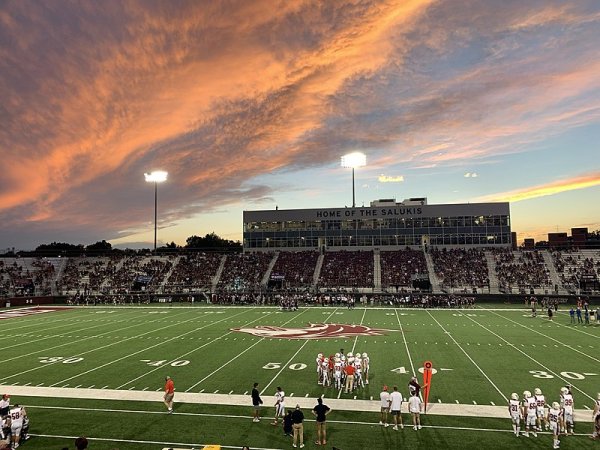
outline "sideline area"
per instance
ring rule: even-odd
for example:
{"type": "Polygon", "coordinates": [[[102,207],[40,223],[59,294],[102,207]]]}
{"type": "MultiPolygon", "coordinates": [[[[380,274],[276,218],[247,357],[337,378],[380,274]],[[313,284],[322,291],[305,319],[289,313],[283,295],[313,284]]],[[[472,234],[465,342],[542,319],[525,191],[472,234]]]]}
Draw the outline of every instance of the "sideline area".
{"type": "MultiPolygon", "coordinates": [[[[0,391],[14,396],[103,400],[110,400],[156,402],[162,402],[163,393],[154,391],[66,388],[7,385],[0,385],[0,391]]],[[[472,417],[509,419],[507,406],[477,405],[445,403],[429,403],[427,409],[427,415],[472,417]]],[[[202,404],[236,406],[250,405],[250,395],[211,394],[207,393],[189,393],[177,392],[176,397],[176,403],[202,404]]],[[[379,413],[380,409],[379,400],[369,400],[324,398],[327,404],[335,410],[356,411],[379,413]]],[[[575,409],[575,422],[592,422],[592,416],[591,411],[583,409],[575,409]]],[[[311,409],[314,405],[314,398],[297,397],[290,399],[290,402],[299,404],[301,408],[307,408],[311,409]]],[[[407,406],[405,401],[402,406],[404,413],[407,406]]]]}

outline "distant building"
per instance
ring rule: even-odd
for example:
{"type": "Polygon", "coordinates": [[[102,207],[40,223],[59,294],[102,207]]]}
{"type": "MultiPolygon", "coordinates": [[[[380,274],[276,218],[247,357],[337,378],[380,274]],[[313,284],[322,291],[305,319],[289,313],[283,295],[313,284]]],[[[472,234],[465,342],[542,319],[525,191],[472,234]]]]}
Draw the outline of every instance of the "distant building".
{"type": "Polygon", "coordinates": [[[346,249],[402,249],[406,247],[511,247],[513,240],[510,221],[510,206],[508,202],[498,203],[445,204],[429,205],[426,197],[405,199],[402,203],[392,199],[374,200],[368,207],[360,207],[243,211],[243,250],[253,251],[258,250],[346,249]]]}
{"type": "Polygon", "coordinates": [[[554,249],[564,249],[570,247],[569,239],[566,232],[557,232],[555,233],[548,233],[548,244],[549,248],[554,249]]]}

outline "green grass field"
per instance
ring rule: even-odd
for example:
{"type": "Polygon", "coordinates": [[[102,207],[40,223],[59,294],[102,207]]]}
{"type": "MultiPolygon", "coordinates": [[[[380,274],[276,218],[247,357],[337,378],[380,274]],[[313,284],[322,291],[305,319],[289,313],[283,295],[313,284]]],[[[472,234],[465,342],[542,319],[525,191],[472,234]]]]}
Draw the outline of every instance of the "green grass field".
{"type": "MultiPolygon", "coordinates": [[[[185,448],[214,443],[229,448],[291,448],[291,441],[265,419],[257,425],[250,420],[249,393],[254,381],[259,382],[265,404],[263,415],[271,417],[275,386],[282,386],[287,395],[286,406],[314,404],[314,399],[322,395],[335,410],[330,416],[328,448],[352,449],[444,446],[448,448],[550,448],[552,437],[514,438],[508,420],[477,412],[480,405],[504,407],[510,394],[540,387],[550,402],[558,399],[560,386],[571,384],[577,407],[590,421],[594,398],[600,390],[600,326],[570,325],[567,312],[559,313],[552,323],[544,317],[531,318],[526,309],[482,306],[472,310],[446,310],[305,308],[295,312],[282,312],[273,308],[241,307],[154,307],[80,308],[1,320],[4,342],[0,389],[12,394],[12,401],[26,405],[31,419],[31,438],[22,449],[72,448],[72,437],[84,434],[92,439],[91,449],[158,449],[170,446],[185,448]],[[377,426],[378,414],[364,410],[370,398],[378,398],[382,384],[397,385],[406,396],[408,379],[428,359],[435,369],[430,397],[431,411],[423,420],[424,429],[416,433],[410,428],[397,432],[377,426]],[[339,351],[368,352],[371,360],[370,384],[350,395],[316,383],[315,362],[316,353],[331,354],[339,351]],[[263,338],[231,329],[260,326],[299,328],[325,323],[359,325],[382,330],[383,335],[310,339],[263,338]],[[174,378],[176,389],[176,413],[168,416],[160,400],[165,374],[174,378]],[[97,398],[87,398],[90,392],[98,393],[97,398]],[[138,401],[143,396],[157,401],[138,401]],[[453,415],[435,413],[451,410],[453,415]]],[[[564,438],[560,448],[593,448],[595,443],[586,437],[593,426],[589,422],[576,424],[577,435],[564,438]]],[[[307,447],[314,447],[314,424],[305,425],[307,447]]]]}

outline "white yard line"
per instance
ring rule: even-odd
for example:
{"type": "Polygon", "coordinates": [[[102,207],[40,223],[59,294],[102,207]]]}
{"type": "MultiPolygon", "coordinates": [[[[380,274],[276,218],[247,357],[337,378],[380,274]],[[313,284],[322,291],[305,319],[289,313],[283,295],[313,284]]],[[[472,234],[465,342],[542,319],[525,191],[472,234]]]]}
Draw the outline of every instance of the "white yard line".
{"type": "MultiPolygon", "coordinates": [[[[485,405],[432,403],[428,408],[426,416],[476,417],[485,418],[509,419],[506,406],[495,406],[485,405]]],[[[345,423],[356,423],[374,426],[379,419],[380,401],[342,399],[342,400],[324,398],[324,402],[334,410],[342,411],[354,411],[374,413],[373,422],[355,422],[343,420],[337,421],[328,418],[328,422],[344,424],[345,423]]],[[[185,397],[185,403],[192,404],[202,404],[232,406],[244,405],[248,398],[240,395],[179,393],[179,397],[185,397]]],[[[97,399],[102,395],[103,400],[131,400],[149,402],[162,402],[162,397],[160,393],[133,391],[98,390],[97,397],[86,397],[97,399]]],[[[129,413],[134,414],[161,415],[165,414],[163,410],[157,411],[136,410],[132,409],[73,407],[26,404],[27,409],[57,410],[62,411],[90,411],[112,413],[129,413]]],[[[176,412],[175,415],[199,417],[215,417],[248,419],[249,415],[231,415],[210,413],[176,412]]],[[[585,409],[575,409],[574,419],[578,422],[592,423],[590,411],[585,409]]],[[[314,402],[313,398],[295,397],[296,401],[302,409],[312,409],[314,402]]],[[[401,413],[408,413],[406,403],[403,403],[401,413]]],[[[76,393],[86,393],[90,391],[70,389],[76,393]]],[[[60,391],[65,391],[69,389],[45,388],[60,391]]],[[[74,398],[71,396],[58,395],[63,398],[74,398]]],[[[314,422],[314,419],[306,419],[310,422],[314,422]]],[[[19,391],[14,394],[23,395],[19,391]]],[[[41,396],[32,393],[31,396],[41,396]]],[[[509,427],[505,430],[512,432],[509,427]]]]}
{"type": "Polygon", "coordinates": [[[577,349],[570,345],[563,343],[563,342],[548,335],[540,332],[531,327],[529,327],[520,323],[500,314],[494,312],[492,313],[508,321],[516,324],[523,328],[527,329],[528,331],[532,331],[548,339],[558,343],[562,345],[570,350],[574,351],[599,363],[600,363],[600,359],[598,359],[588,354],[577,349]]]}
{"type": "MultiPolygon", "coordinates": [[[[264,387],[260,393],[262,395],[266,391],[282,372],[284,370],[288,367],[291,362],[297,355],[306,345],[310,340],[307,339],[288,361],[286,364],[282,365],[282,367],[266,386],[264,387]]],[[[326,318],[325,323],[332,317],[339,308],[337,308],[326,318]]]]}
{"type": "Polygon", "coordinates": [[[544,365],[509,341],[504,338],[478,322],[472,318],[466,315],[464,316],[503,341],[510,347],[519,352],[527,358],[546,370],[548,372],[554,375],[558,379],[562,380],[565,384],[570,386],[578,391],[593,401],[597,400],[574,385],[574,380],[568,381],[564,378],[544,365]]]}
{"type": "MultiPolygon", "coordinates": [[[[28,356],[45,352],[49,350],[62,347],[73,344],[73,342],[66,342],[68,343],[61,344],[26,354],[1,360],[5,363],[10,361],[28,356]]],[[[37,367],[15,374],[0,379],[3,380],[17,376],[48,366],[59,363],[60,361],[47,363],[37,367]]],[[[80,339],[76,342],[82,342],[91,339],[100,337],[114,332],[116,330],[111,330],[106,332],[80,339]]],[[[140,323],[121,328],[119,330],[124,330],[143,325],[159,321],[161,319],[157,319],[146,323],[140,323]]],[[[71,356],[78,356],[112,345],[119,343],[119,341],[102,347],[96,348],[80,354],[71,356]]],[[[137,336],[126,339],[127,340],[132,339],[137,336]]],[[[102,326],[106,324],[102,324],[97,326],[102,326]]]]}
{"type": "MultiPolygon", "coordinates": [[[[25,336],[16,337],[16,340],[23,339],[23,342],[3,347],[3,350],[5,350],[16,347],[26,345],[37,342],[49,339],[53,339],[74,333],[78,332],[85,331],[95,328],[106,326],[107,325],[103,323],[98,325],[90,326],[84,325],[84,327],[80,329],[71,329],[66,332],[33,340],[30,340],[25,336]]],[[[124,322],[128,320],[127,319],[124,319],[116,323],[124,322]]],[[[47,328],[49,329],[44,329],[44,331],[50,330],[53,328],[47,328]]],[[[67,326],[71,326],[74,324],[67,324],[67,326]]],[[[10,359],[2,361],[7,361],[12,360],[10,359]]],[[[4,329],[3,332],[4,335],[4,329]]],[[[12,358],[13,359],[17,358],[12,358]]]]}
{"type": "MultiPolygon", "coordinates": [[[[151,346],[142,348],[141,350],[134,352],[96,367],[80,373],[55,383],[49,386],[55,386],[66,381],[73,379],[97,370],[127,358],[131,357],[148,350],[180,338],[188,334],[196,332],[205,328],[237,316],[244,313],[243,311],[228,317],[224,318],[215,322],[211,322],[201,327],[193,329],[187,332],[171,338],[163,340],[151,346]]],[[[160,328],[149,331],[145,333],[118,341],[111,344],[76,355],[78,356],[100,349],[125,342],[129,340],[165,329],[181,325],[197,319],[193,317],[178,324],[170,324],[160,328]]],[[[149,371],[144,374],[153,372],[154,371],[149,371]]],[[[214,341],[210,341],[207,345],[214,341]]],[[[124,384],[129,384],[129,382],[124,384]]]]}
{"type": "MultiPolygon", "coordinates": [[[[352,349],[351,350],[352,355],[354,355],[354,352],[357,342],[359,336],[357,335],[355,338],[352,349]]],[[[365,306],[361,320],[359,325],[361,325],[363,324],[367,309],[365,306]]]]}
{"type": "MultiPolygon", "coordinates": [[[[185,353],[173,358],[167,362],[154,368],[155,369],[144,371],[141,375],[118,386],[117,389],[119,389],[125,386],[146,376],[151,373],[169,366],[172,362],[177,361],[192,353],[216,342],[221,340],[233,332],[234,331],[228,331],[228,332],[218,337],[213,339],[198,347],[196,347],[189,351],[185,353]]],[[[198,330],[202,329],[206,327],[232,318],[244,313],[242,312],[229,317],[227,317],[216,322],[212,322],[202,327],[184,334],[178,336],[171,339],[177,339],[198,330]]],[[[263,318],[264,317],[260,317],[248,323],[252,323],[263,318]]],[[[148,347],[149,348],[155,347],[156,346],[148,347]]],[[[156,344],[161,345],[162,343],[156,344]]]]}
{"type": "Polygon", "coordinates": [[[416,373],[412,358],[409,350],[405,336],[401,322],[398,314],[398,310],[396,309],[395,308],[395,313],[400,329],[405,346],[411,367],[412,372],[413,376],[416,376],[416,373]]]}
{"type": "MultiPolygon", "coordinates": [[[[237,354],[234,358],[230,359],[222,365],[190,387],[184,391],[189,392],[198,385],[206,380],[238,358],[258,344],[264,341],[267,338],[262,338],[256,342],[242,352],[237,354]]],[[[307,311],[305,308],[303,311],[293,317],[282,324],[282,326],[287,324],[292,321],[295,320],[307,311]]],[[[245,327],[256,321],[252,321],[242,326],[245,327]]]]}
{"type": "Polygon", "coordinates": [[[432,319],[441,327],[445,334],[447,334],[457,346],[467,357],[473,364],[499,393],[506,402],[508,402],[508,399],[497,386],[481,368],[471,357],[446,329],[442,326],[440,322],[431,314],[429,310],[426,310],[432,319]]]}

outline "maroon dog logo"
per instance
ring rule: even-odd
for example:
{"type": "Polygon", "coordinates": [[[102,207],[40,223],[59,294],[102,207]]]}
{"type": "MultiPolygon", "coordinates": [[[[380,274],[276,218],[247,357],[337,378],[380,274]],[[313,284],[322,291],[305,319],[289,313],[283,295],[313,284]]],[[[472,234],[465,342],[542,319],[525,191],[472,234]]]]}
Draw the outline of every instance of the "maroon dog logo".
{"type": "Polygon", "coordinates": [[[233,328],[230,330],[251,334],[255,336],[266,338],[303,339],[349,338],[360,336],[380,336],[385,335],[385,331],[391,330],[376,329],[360,325],[334,324],[309,324],[309,326],[304,328],[288,328],[273,326],[257,326],[253,328],[233,328]]]}

